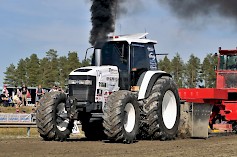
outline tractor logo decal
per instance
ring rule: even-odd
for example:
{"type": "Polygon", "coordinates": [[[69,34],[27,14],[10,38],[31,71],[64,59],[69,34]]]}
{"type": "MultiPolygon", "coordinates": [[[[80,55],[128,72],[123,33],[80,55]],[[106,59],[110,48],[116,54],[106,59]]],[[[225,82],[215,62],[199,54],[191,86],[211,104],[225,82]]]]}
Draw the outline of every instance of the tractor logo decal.
{"type": "Polygon", "coordinates": [[[112,74],[118,74],[118,71],[115,69],[109,68],[109,72],[112,74]]]}

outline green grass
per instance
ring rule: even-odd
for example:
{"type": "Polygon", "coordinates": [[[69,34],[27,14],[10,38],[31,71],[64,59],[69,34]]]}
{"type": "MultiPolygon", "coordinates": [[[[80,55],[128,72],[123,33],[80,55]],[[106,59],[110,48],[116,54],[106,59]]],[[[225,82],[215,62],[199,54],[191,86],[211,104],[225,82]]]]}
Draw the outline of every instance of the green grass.
{"type": "MultiPolygon", "coordinates": [[[[16,113],[16,108],[14,107],[6,107],[0,106],[0,113],[16,113]]],[[[35,109],[35,107],[25,106],[21,106],[23,107],[19,107],[19,113],[32,113],[32,109],[35,109]]]]}
{"type": "MultiPolygon", "coordinates": [[[[27,128],[0,128],[0,139],[11,138],[29,138],[27,135],[27,128]]],[[[37,130],[37,128],[31,128],[30,131],[30,138],[36,138],[40,138],[40,136],[37,130]]],[[[84,132],[79,128],[81,133],[77,134],[71,134],[70,137],[73,138],[85,138],[84,132]]]]}
{"type": "MultiPolygon", "coordinates": [[[[0,138],[7,138],[11,137],[13,138],[20,137],[28,137],[27,134],[27,128],[0,128],[0,138]]],[[[38,134],[37,128],[31,128],[30,131],[30,137],[39,137],[39,132],[38,134]]]]}

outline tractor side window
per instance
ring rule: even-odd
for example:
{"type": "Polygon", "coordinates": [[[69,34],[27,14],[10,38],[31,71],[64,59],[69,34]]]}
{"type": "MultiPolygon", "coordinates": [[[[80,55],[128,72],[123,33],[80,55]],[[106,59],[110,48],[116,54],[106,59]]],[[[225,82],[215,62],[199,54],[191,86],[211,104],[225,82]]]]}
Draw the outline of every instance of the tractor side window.
{"type": "Polygon", "coordinates": [[[148,55],[144,45],[137,44],[133,44],[131,48],[132,48],[132,57],[133,61],[132,64],[132,68],[141,69],[147,69],[148,71],[149,67],[148,60],[148,55]]]}
{"type": "Polygon", "coordinates": [[[221,55],[220,58],[219,65],[219,69],[222,70],[233,70],[237,69],[237,56],[233,55],[221,55]]]}
{"type": "Polygon", "coordinates": [[[226,60],[225,56],[221,55],[223,56],[220,56],[220,62],[219,66],[220,70],[222,70],[226,69],[226,60]]]}
{"type": "Polygon", "coordinates": [[[233,55],[227,55],[225,62],[226,62],[226,66],[227,68],[225,69],[233,70],[237,69],[237,56],[233,55]]]}
{"type": "Polygon", "coordinates": [[[149,70],[149,65],[148,52],[144,44],[132,44],[131,47],[131,66],[132,70],[131,79],[131,86],[132,86],[136,85],[138,80],[142,73],[149,70]]]}

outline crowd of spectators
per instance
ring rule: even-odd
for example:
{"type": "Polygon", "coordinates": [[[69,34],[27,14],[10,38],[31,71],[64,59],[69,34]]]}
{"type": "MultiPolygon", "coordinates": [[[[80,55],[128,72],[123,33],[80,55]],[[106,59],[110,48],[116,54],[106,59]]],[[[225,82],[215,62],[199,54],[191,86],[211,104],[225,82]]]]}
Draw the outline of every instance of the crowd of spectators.
{"type": "Polygon", "coordinates": [[[26,106],[28,104],[27,99],[27,95],[29,95],[29,92],[25,84],[23,84],[21,88],[18,88],[16,85],[12,92],[12,95],[10,95],[8,89],[7,90],[7,85],[4,85],[0,98],[0,100],[4,107],[12,106],[13,108],[15,105],[17,113],[19,111],[19,107],[22,106],[26,106]]]}
{"type": "MultiPolygon", "coordinates": [[[[14,88],[11,95],[10,96],[9,92],[7,88],[7,85],[4,85],[3,88],[2,92],[0,96],[0,103],[5,107],[11,106],[16,108],[16,112],[19,112],[19,108],[22,106],[28,106],[28,102],[27,97],[28,99],[31,95],[26,85],[24,83],[20,88],[16,86],[14,88]]],[[[46,92],[46,90],[42,88],[42,85],[38,85],[38,86],[35,91],[35,106],[36,108],[39,104],[39,101],[46,92]]],[[[62,88],[59,86],[54,85],[49,91],[50,92],[55,91],[59,91],[64,92],[62,88]]]]}

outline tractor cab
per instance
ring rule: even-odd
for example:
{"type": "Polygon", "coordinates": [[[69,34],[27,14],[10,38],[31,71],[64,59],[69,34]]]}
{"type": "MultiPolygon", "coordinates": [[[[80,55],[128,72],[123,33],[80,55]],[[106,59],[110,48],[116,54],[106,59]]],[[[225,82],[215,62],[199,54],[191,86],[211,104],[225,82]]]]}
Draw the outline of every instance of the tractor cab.
{"type": "Polygon", "coordinates": [[[237,99],[237,49],[231,50],[222,50],[220,47],[219,49],[218,62],[218,66],[216,72],[216,88],[219,89],[226,89],[228,92],[228,100],[236,101],[237,99]]]}
{"type": "Polygon", "coordinates": [[[108,65],[117,66],[119,71],[119,85],[120,89],[129,90],[131,86],[135,86],[141,74],[146,71],[151,70],[157,70],[157,62],[155,54],[155,50],[154,46],[157,42],[145,38],[148,33],[140,33],[142,34],[129,35],[119,36],[115,36],[109,37],[108,41],[102,42],[97,42],[94,47],[94,53],[92,59],[92,66],[99,66],[108,65]]]}
{"type": "Polygon", "coordinates": [[[217,70],[216,71],[217,78],[216,85],[217,88],[220,89],[226,88],[232,91],[235,90],[233,91],[237,92],[237,55],[237,49],[233,50],[222,50],[220,47],[219,49],[218,66],[217,70]]]}

